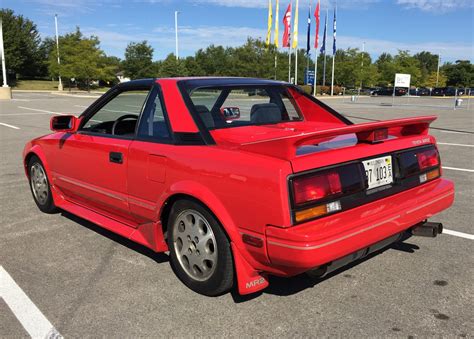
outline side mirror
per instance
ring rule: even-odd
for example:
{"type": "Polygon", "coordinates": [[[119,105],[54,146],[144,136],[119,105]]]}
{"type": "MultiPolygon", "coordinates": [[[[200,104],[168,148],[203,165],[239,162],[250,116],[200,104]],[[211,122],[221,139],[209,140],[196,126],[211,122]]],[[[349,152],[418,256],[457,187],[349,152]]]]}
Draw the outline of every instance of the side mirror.
{"type": "Polygon", "coordinates": [[[76,117],[72,115],[64,115],[60,116],[53,116],[50,121],[50,128],[52,131],[59,132],[74,132],[78,129],[79,125],[79,119],[76,117]]]}
{"type": "Polygon", "coordinates": [[[240,109],[237,107],[222,107],[220,110],[221,114],[225,121],[226,120],[235,120],[240,118],[240,109]]]}

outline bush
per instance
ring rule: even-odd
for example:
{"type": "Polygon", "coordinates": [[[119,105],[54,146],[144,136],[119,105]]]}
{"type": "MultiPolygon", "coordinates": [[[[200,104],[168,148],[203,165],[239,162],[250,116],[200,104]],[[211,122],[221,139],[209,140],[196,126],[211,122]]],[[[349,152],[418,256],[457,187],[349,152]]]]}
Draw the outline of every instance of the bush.
{"type": "Polygon", "coordinates": [[[300,88],[307,94],[312,95],[313,91],[313,86],[309,85],[299,85],[300,88]]]}

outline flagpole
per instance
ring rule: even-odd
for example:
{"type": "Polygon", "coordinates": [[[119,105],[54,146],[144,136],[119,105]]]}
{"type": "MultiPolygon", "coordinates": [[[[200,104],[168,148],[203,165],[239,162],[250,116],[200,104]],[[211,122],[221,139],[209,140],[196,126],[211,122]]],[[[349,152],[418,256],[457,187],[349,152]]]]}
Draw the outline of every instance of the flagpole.
{"type": "Polygon", "coordinates": [[[314,84],[313,92],[313,96],[316,97],[317,87],[317,73],[318,53],[318,46],[319,30],[319,26],[320,14],[319,16],[320,10],[320,0],[318,0],[315,14],[315,43],[315,58],[314,77],[314,81],[313,86],[314,84]]]}
{"type": "Polygon", "coordinates": [[[307,58],[306,77],[306,82],[308,82],[309,78],[309,73],[310,55],[310,45],[311,27],[311,2],[309,5],[308,19],[308,23],[307,42],[307,58]]]}
{"type": "Polygon", "coordinates": [[[299,0],[296,0],[295,17],[293,31],[294,35],[294,39],[295,47],[294,45],[295,57],[295,75],[294,84],[297,85],[298,83],[298,36],[299,26],[298,28],[299,20],[299,0]]]}
{"type": "Polygon", "coordinates": [[[291,12],[293,7],[293,3],[294,2],[290,1],[290,10],[291,8],[290,15],[289,29],[288,36],[288,54],[289,58],[288,75],[288,82],[291,83],[291,59],[292,49],[291,29],[291,24],[292,14],[291,12]]]}
{"type": "Polygon", "coordinates": [[[320,0],[318,0],[316,4],[316,10],[314,14],[315,38],[314,36],[314,71],[313,92],[313,96],[316,97],[316,88],[318,85],[318,50],[319,28],[319,20],[320,0]]]}
{"type": "Polygon", "coordinates": [[[277,60],[278,48],[275,48],[274,66],[274,80],[278,79],[277,78],[277,60]]]}
{"type": "Polygon", "coordinates": [[[336,14],[337,8],[334,9],[333,29],[333,49],[332,68],[331,88],[331,96],[333,96],[334,90],[334,68],[335,64],[336,48],[336,40],[335,42],[336,36],[336,14]]]}
{"type": "Polygon", "coordinates": [[[335,57],[335,53],[333,54],[332,63],[332,70],[331,87],[331,96],[333,96],[334,80],[334,73],[335,57]]]}
{"type": "MultiPolygon", "coordinates": [[[[326,59],[327,61],[326,54],[326,47],[324,46],[324,55],[323,72],[323,86],[327,85],[326,84],[326,59]]],[[[327,37],[327,26],[328,12],[328,8],[327,11],[325,22],[324,39],[324,44],[325,44],[327,37]]]]}
{"type": "Polygon", "coordinates": [[[276,0],[275,17],[275,22],[274,41],[275,48],[274,67],[274,80],[278,79],[277,78],[277,69],[279,42],[279,0],[276,0]]]}
{"type": "Polygon", "coordinates": [[[288,50],[289,61],[287,62],[289,62],[288,71],[288,82],[291,82],[291,45],[288,50]]]}

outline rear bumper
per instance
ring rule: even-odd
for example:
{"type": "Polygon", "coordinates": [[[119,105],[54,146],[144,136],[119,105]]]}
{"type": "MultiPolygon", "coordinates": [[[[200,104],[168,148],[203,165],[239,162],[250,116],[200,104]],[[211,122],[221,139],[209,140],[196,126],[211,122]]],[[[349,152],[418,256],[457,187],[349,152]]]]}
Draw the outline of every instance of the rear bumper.
{"type": "Polygon", "coordinates": [[[399,233],[445,209],[452,205],[454,198],[454,186],[452,182],[442,178],[420,186],[386,198],[378,200],[356,208],[317,220],[296,226],[285,228],[270,226],[266,228],[266,236],[268,256],[273,266],[286,275],[294,275],[328,263],[399,233]]]}

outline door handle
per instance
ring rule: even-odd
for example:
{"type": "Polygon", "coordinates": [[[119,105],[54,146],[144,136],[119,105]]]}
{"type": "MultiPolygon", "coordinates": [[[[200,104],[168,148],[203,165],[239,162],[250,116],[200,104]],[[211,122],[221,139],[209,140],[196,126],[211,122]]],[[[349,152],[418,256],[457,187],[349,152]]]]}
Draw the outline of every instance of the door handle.
{"type": "Polygon", "coordinates": [[[109,161],[115,163],[122,164],[123,162],[123,154],[119,152],[110,152],[109,155],[109,161]]]}

